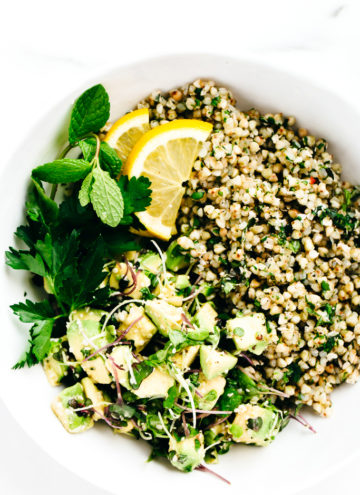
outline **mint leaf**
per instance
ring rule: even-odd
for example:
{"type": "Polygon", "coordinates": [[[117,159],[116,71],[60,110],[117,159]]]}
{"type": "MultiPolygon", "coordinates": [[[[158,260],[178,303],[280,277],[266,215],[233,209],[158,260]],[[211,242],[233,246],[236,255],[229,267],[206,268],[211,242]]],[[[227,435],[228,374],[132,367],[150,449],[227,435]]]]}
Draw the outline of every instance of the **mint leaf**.
{"type": "Polygon", "coordinates": [[[91,201],[95,211],[98,216],[103,222],[111,227],[116,227],[120,222],[123,216],[124,208],[124,202],[122,194],[116,182],[110,177],[109,173],[104,171],[100,168],[96,167],[93,172],[94,183],[93,183],[90,194],[91,201]]]}
{"type": "Polygon", "coordinates": [[[97,132],[103,127],[109,118],[110,112],[110,106],[109,97],[104,87],[100,84],[98,84],[85,91],[76,101],[72,110],[69,128],[69,142],[73,144],[90,132],[97,132]]]}
{"type": "Polygon", "coordinates": [[[88,204],[90,203],[90,193],[93,179],[93,175],[91,171],[86,177],[83,182],[81,188],[79,192],[79,200],[82,207],[84,207],[88,204]]]}
{"type": "Polygon", "coordinates": [[[90,172],[92,167],[89,162],[81,159],[72,159],[64,158],[36,167],[32,172],[33,177],[46,182],[54,184],[74,182],[84,178],[90,172]]]}
{"type": "Polygon", "coordinates": [[[54,316],[52,308],[48,300],[41,301],[35,303],[29,300],[26,300],[25,303],[20,303],[10,306],[12,310],[19,318],[21,322],[28,323],[32,323],[36,322],[40,320],[52,318],[54,316]]]}
{"type": "Polygon", "coordinates": [[[51,319],[36,322],[30,331],[33,337],[32,346],[32,351],[38,361],[42,361],[47,355],[49,351],[51,346],[51,342],[50,340],[54,322],[55,321],[51,319]]]}
{"type": "Polygon", "coordinates": [[[124,216],[121,223],[126,225],[131,224],[133,220],[131,214],[136,212],[143,211],[151,204],[151,182],[148,178],[141,176],[139,178],[133,177],[129,180],[126,175],[120,177],[118,184],[121,190],[124,200],[124,216]]]}
{"type": "Polygon", "coordinates": [[[95,154],[97,143],[95,137],[90,137],[92,138],[87,138],[80,141],[79,142],[78,144],[82,152],[83,156],[85,160],[90,162],[93,158],[95,154]]]}
{"type": "MultiPolygon", "coordinates": [[[[99,157],[99,161],[101,166],[104,170],[108,171],[110,175],[114,178],[118,176],[121,170],[122,166],[122,161],[117,154],[117,152],[105,142],[101,142],[100,146],[99,157]]],[[[93,158],[95,154],[96,150],[96,138],[88,138],[78,142],[83,154],[84,159],[90,162],[93,158]]]]}

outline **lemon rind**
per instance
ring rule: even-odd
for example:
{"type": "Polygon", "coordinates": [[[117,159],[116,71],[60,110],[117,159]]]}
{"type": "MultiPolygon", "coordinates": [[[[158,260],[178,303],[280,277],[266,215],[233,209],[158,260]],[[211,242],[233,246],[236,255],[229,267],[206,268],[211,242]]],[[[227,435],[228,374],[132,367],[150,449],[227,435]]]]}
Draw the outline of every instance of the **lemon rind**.
{"type": "Polygon", "coordinates": [[[127,132],[132,128],[139,128],[144,125],[149,124],[149,110],[146,108],[142,108],[126,114],[113,124],[110,129],[107,133],[104,139],[111,147],[116,147],[117,142],[120,137],[127,132]]]}
{"type": "Polygon", "coordinates": [[[147,156],[158,147],[165,144],[171,140],[187,138],[193,138],[198,141],[203,142],[207,139],[212,129],[213,125],[196,119],[180,119],[175,121],[158,126],[145,133],[137,142],[131,152],[127,160],[124,172],[128,174],[129,177],[133,176],[137,177],[141,174],[144,162],[147,156]],[[183,133],[185,129],[187,132],[183,133]]]}

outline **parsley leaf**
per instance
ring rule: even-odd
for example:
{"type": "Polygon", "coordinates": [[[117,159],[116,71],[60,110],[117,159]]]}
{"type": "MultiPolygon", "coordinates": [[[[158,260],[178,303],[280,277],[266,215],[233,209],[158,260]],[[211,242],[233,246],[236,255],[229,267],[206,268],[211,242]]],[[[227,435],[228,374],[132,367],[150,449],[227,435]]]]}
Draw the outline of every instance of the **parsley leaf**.
{"type": "Polygon", "coordinates": [[[289,383],[295,385],[300,379],[302,375],[302,371],[298,363],[296,362],[292,362],[288,367],[288,371],[285,372],[284,375],[283,379],[285,383],[289,383]]]}
{"type": "Polygon", "coordinates": [[[325,208],[319,207],[315,210],[314,215],[318,217],[321,222],[326,216],[332,219],[334,225],[338,228],[348,232],[353,230],[357,227],[359,223],[357,219],[350,213],[346,213],[344,214],[332,208],[325,208]]]}
{"type": "Polygon", "coordinates": [[[31,350],[32,344],[31,345],[31,340],[29,340],[26,348],[22,355],[20,357],[18,361],[13,367],[12,369],[16,370],[19,369],[23,368],[26,366],[31,367],[38,363],[37,359],[34,355],[31,350]]]}
{"type": "Polygon", "coordinates": [[[316,326],[325,325],[329,325],[333,324],[333,320],[335,315],[336,310],[336,306],[334,307],[332,306],[328,303],[327,303],[321,307],[321,310],[325,311],[326,314],[325,319],[322,315],[319,319],[316,325],[316,326]]]}
{"type": "Polygon", "coordinates": [[[27,348],[18,362],[14,365],[14,369],[22,368],[26,365],[31,366],[43,360],[47,355],[51,346],[51,335],[56,317],[48,300],[36,303],[26,299],[25,303],[20,303],[12,305],[11,308],[15,314],[19,317],[22,322],[29,323],[34,323],[30,330],[30,337],[27,348]]]}
{"type": "Polygon", "coordinates": [[[306,308],[309,315],[318,316],[318,314],[315,310],[315,304],[311,303],[306,297],[307,308],[306,308]]]}
{"type": "Polygon", "coordinates": [[[30,254],[30,252],[20,250],[16,251],[14,248],[10,247],[9,250],[5,253],[6,257],[6,264],[14,269],[20,269],[27,270],[42,277],[44,277],[46,274],[45,266],[43,260],[37,252],[35,255],[30,254]]]}
{"type": "Polygon", "coordinates": [[[352,194],[351,190],[344,189],[343,191],[344,195],[344,202],[342,206],[342,210],[346,212],[351,205],[352,199],[352,194]]]}
{"type": "Polygon", "coordinates": [[[300,251],[301,247],[301,245],[300,241],[296,240],[291,240],[288,244],[288,246],[293,253],[296,254],[300,251]]]}
{"type": "Polygon", "coordinates": [[[27,323],[33,323],[40,320],[45,319],[51,318],[54,316],[54,312],[48,300],[46,300],[39,302],[33,302],[29,300],[26,300],[25,303],[21,303],[15,304],[11,306],[12,311],[19,317],[20,321],[27,323]]]}
{"type": "Polygon", "coordinates": [[[56,203],[46,195],[44,190],[42,186],[38,181],[33,178],[32,181],[32,187],[30,190],[26,204],[27,216],[33,221],[41,223],[48,229],[48,225],[56,221],[58,214],[59,209],[56,203]]]}
{"type": "Polygon", "coordinates": [[[330,336],[332,337],[328,337],[325,343],[320,346],[319,349],[324,351],[328,353],[330,353],[337,343],[337,340],[338,336],[330,336]]]}
{"type": "Polygon", "coordinates": [[[321,284],[321,288],[323,292],[326,292],[330,290],[330,287],[327,281],[322,281],[321,284]]]}
{"type": "Polygon", "coordinates": [[[120,177],[118,183],[124,199],[124,215],[121,221],[122,224],[130,225],[133,221],[132,214],[136,212],[143,211],[151,204],[151,188],[150,190],[151,183],[148,178],[141,176],[139,178],[133,177],[129,180],[126,175],[120,177]]]}
{"type": "Polygon", "coordinates": [[[51,346],[51,342],[50,340],[54,322],[53,318],[36,322],[31,330],[31,334],[33,338],[32,343],[32,351],[34,355],[40,363],[45,357],[46,357],[49,351],[51,346]]]}

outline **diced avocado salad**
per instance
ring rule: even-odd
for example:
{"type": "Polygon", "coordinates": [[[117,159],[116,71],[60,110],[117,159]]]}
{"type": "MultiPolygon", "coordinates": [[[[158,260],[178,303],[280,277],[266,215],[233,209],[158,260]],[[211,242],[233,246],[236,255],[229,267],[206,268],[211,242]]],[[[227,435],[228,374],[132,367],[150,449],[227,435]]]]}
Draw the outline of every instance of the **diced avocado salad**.
{"type": "MultiPolygon", "coordinates": [[[[133,122],[145,119],[135,130],[129,128],[130,114],[109,128],[109,98],[103,86],[97,85],[85,92],[74,104],[69,127],[69,144],[54,161],[36,167],[32,172],[30,189],[26,203],[26,224],[19,227],[15,234],[22,246],[18,249],[12,248],[6,253],[7,264],[14,269],[28,270],[43,300],[19,302],[11,307],[22,322],[31,324],[26,351],[13,368],[20,368],[41,363],[50,384],[59,388],[59,394],[52,404],[52,410],[68,433],[79,433],[94,427],[96,422],[104,422],[117,433],[144,440],[152,446],[151,459],[165,457],[179,471],[208,470],[203,463],[214,463],[236,443],[265,446],[272,442],[291,417],[296,417],[302,397],[277,390],[261,371],[267,361],[266,352],[279,341],[275,318],[270,319],[259,305],[240,310],[228,301],[228,278],[216,282],[203,274],[198,255],[192,255],[193,242],[184,242],[184,229],[177,235],[173,209],[180,207],[184,187],[174,187],[172,204],[167,205],[166,215],[162,217],[162,191],[152,171],[166,154],[174,162],[178,152],[173,140],[169,152],[164,149],[166,122],[161,143],[162,151],[153,151],[144,159],[147,144],[160,134],[150,129],[149,113],[141,110],[133,116],[133,122]]],[[[199,126],[193,118],[191,132],[178,146],[189,177],[200,146],[194,140],[205,141],[211,125],[199,126]],[[189,141],[193,140],[188,154],[186,147],[189,141]]],[[[171,128],[183,133],[190,132],[179,120],[171,128]]],[[[234,280],[236,268],[231,267],[234,280]]]]}

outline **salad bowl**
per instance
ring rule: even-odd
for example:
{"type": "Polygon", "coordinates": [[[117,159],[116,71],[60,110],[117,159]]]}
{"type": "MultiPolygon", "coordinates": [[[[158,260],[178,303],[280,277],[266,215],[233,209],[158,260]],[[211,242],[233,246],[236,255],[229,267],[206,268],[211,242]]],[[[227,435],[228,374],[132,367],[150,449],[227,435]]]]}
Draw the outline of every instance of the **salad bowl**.
{"type": "MultiPolygon", "coordinates": [[[[356,426],[360,400],[359,387],[344,385],[333,394],[333,411],[330,418],[322,419],[309,412],[304,412],[317,432],[316,434],[296,423],[291,424],[269,448],[239,446],[220,459],[220,463],[212,468],[231,482],[230,486],[222,485],[221,481],[201,472],[182,474],[158,461],[146,462],[149,452],[143,442],[114,435],[104,427],[96,428],[82,435],[67,435],[51,412],[50,403],[57,391],[51,390],[40,367],[17,371],[11,369],[23,349],[25,326],[17,321],[8,308],[12,304],[22,299],[25,292],[32,293],[28,277],[22,273],[10,271],[3,264],[1,281],[2,307],[2,356],[0,362],[2,381],[0,396],[14,417],[22,427],[47,453],[64,466],[86,480],[111,493],[117,494],[128,488],[152,494],[159,493],[159,486],[170,487],[173,493],[182,493],[186,490],[201,490],[206,493],[214,493],[221,489],[231,493],[242,493],[290,495],[310,486],[340,467],[359,452],[360,431],[356,426]]],[[[328,140],[331,151],[343,165],[343,177],[355,183],[360,183],[360,167],[358,163],[360,144],[357,137],[358,113],[338,96],[314,85],[310,81],[251,61],[212,55],[176,55],[142,61],[126,67],[119,67],[104,74],[99,74],[56,104],[36,124],[2,172],[0,201],[3,218],[1,242],[2,252],[14,243],[13,232],[22,220],[22,206],[28,185],[28,177],[33,166],[51,160],[65,144],[70,107],[78,94],[92,84],[102,83],[108,91],[111,101],[111,120],[116,119],[155,89],[168,89],[198,78],[211,79],[231,89],[241,109],[255,107],[263,111],[280,112],[297,117],[299,125],[328,140]]]]}

